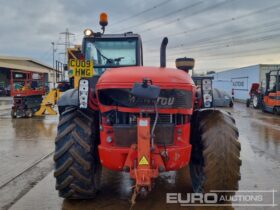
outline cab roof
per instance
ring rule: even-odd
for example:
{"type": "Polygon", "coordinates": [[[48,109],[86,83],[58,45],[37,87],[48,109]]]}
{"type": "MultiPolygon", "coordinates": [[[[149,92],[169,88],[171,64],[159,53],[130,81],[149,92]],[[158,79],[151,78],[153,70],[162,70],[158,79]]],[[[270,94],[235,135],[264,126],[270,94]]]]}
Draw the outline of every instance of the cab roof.
{"type": "Polygon", "coordinates": [[[133,32],[125,32],[127,33],[115,34],[106,34],[96,33],[95,36],[91,37],[84,37],[87,38],[91,39],[94,38],[110,38],[108,39],[113,38],[138,38],[138,39],[142,37],[138,34],[134,34],[133,32]]]}

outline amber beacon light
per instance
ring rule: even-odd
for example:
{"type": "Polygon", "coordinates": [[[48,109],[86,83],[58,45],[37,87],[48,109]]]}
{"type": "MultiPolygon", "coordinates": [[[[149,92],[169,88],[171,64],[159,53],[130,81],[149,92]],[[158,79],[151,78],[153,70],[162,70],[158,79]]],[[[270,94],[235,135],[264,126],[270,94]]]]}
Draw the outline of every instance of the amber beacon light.
{"type": "Polygon", "coordinates": [[[104,13],[104,12],[100,14],[100,19],[99,24],[102,26],[103,34],[105,30],[105,26],[109,25],[108,24],[108,17],[107,13],[104,13]]]}

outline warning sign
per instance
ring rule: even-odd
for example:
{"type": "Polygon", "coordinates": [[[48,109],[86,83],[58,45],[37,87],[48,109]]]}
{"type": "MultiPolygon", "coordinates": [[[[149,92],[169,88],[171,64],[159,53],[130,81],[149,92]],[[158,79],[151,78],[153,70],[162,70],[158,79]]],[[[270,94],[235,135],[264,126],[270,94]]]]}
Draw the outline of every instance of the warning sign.
{"type": "Polygon", "coordinates": [[[94,71],[93,66],[94,65],[92,60],[90,61],[74,59],[70,59],[69,62],[69,69],[73,70],[72,74],[73,76],[82,77],[92,77],[94,75],[94,71]]]}
{"type": "Polygon", "coordinates": [[[139,162],[139,165],[148,165],[149,163],[146,157],[144,155],[139,162]]]}

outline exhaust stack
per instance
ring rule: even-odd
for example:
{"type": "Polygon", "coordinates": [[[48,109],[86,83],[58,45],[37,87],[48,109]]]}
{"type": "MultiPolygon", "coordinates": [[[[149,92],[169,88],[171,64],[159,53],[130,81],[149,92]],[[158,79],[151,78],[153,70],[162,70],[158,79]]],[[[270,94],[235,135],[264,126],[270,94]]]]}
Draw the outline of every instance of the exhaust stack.
{"type": "Polygon", "coordinates": [[[165,68],[166,66],[166,48],[168,43],[168,39],[169,38],[165,37],[164,38],[162,41],[160,49],[160,67],[161,67],[165,68]]]}

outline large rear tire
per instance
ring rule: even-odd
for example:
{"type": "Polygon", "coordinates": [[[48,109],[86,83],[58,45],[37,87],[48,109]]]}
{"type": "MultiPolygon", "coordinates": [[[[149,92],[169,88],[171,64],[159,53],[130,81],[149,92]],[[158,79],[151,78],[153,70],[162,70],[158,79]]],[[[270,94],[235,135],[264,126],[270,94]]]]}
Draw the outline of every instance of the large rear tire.
{"type": "Polygon", "coordinates": [[[69,107],[61,115],[58,127],[58,131],[55,144],[55,153],[54,157],[55,165],[55,170],[54,175],[56,179],[56,189],[58,190],[61,197],[71,199],[89,199],[94,197],[99,189],[100,185],[100,180],[102,167],[101,166],[97,147],[100,142],[99,136],[98,113],[88,110],[83,110],[71,107],[69,107]]]}
{"type": "Polygon", "coordinates": [[[246,107],[250,107],[251,101],[251,99],[247,99],[246,102],[246,107]]]}
{"type": "Polygon", "coordinates": [[[59,115],[63,115],[61,114],[65,111],[66,107],[67,106],[58,106],[58,109],[59,115]]]}
{"type": "Polygon", "coordinates": [[[219,195],[224,194],[228,195],[233,194],[238,188],[238,182],[240,179],[240,164],[241,166],[240,153],[241,147],[238,138],[239,134],[235,125],[235,121],[232,116],[228,113],[217,110],[202,110],[195,113],[192,120],[192,127],[191,142],[193,146],[190,167],[190,171],[192,182],[194,192],[201,193],[206,193],[212,190],[227,191],[234,191],[228,193],[218,193],[219,195]]]}
{"type": "Polygon", "coordinates": [[[280,115],[280,107],[276,106],[273,108],[273,114],[276,115],[280,115]]]}

